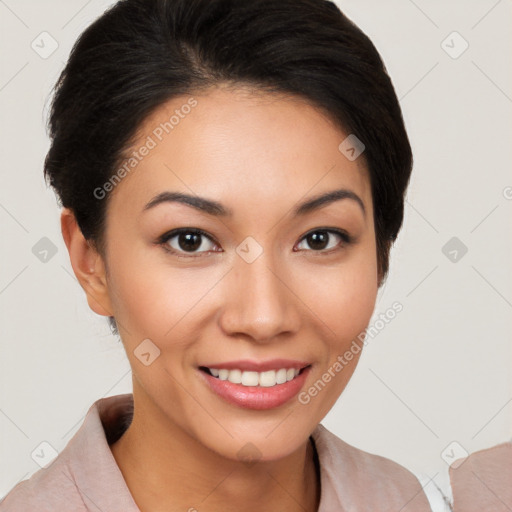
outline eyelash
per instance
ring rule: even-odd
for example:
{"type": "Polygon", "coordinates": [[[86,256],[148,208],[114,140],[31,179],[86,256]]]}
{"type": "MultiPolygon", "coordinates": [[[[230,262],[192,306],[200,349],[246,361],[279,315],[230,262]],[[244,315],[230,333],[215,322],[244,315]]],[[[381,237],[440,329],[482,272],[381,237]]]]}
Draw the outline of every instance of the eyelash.
{"type": "MultiPolygon", "coordinates": [[[[168,241],[183,233],[201,235],[208,239],[215,244],[217,244],[214,239],[203,230],[196,228],[179,228],[166,233],[159,238],[156,243],[161,246],[165,251],[174,255],[180,259],[185,259],[201,257],[210,251],[203,251],[196,254],[191,253],[183,257],[183,253],[169,247],[168,241]]],[[[324,232],[337,235],[343,240],[336,247],[326,250],[310,250],[319,255],[327,255],[336,252],[342,248],[352,244],[356,241],[354,238],[346,232],[342,230],[329,228],[315,228],[304,235],[300,240],[300,243],[310,235],[319,232],[324,232]]],[[[221,251],[213,251],[216,252],[223,252],[221,251]]]]}

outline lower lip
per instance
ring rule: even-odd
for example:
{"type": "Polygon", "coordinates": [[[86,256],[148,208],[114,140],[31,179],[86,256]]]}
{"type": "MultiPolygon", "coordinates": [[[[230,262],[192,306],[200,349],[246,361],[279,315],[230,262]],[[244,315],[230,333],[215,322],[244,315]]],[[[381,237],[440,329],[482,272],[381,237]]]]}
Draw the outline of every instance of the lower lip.
{"type": "Polygon", "coordinates": [[[212,391],[228,402],[239,407],[248,409],[263,410],[269,409],[281,406],[297,395],[303,386],[312,366],[308,366],[296,377],[290,381],[270,387],[252,386],[247,386],[232,383],[227,380],[221,380],[213,376],[202,370],[198,370],[206,381],[212,391]]]}

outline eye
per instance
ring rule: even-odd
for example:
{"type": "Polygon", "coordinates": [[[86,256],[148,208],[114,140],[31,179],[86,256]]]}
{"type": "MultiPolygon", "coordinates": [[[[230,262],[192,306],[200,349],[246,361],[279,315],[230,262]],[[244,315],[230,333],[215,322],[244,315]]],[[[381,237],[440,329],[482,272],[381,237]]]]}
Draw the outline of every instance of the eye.
{"type": "MultiPolygon", "coordinates": [[[[203,253],[214,252],[222,252],[222,250],[215,249],[217,246],[213,239],[205,232],[196,228],[179,228],[164,234],[158,239],[157,244],[163,246],[164,250],[173,254],[180,258],[201,257],[203,253]]],[[[306,234],[301,240],[307,242],[314,252],[325,253],[329,254],[347,245],[353,243],[353,238],[347,232],[336,229],[318,228],[306,234]],[[342,242],[332,243],[332,235],[334,235],[342,242]]]]}
{"type": "Polygon", "coordinates": [[[333,252],[331,249],[341,248],[352,243],[353,239],[349,234],[344,231],[340,230],[317,228],[304,236],[301,240],[305,241],[315,252],[326,252],[330,253],[333,252]],[[332,235],[336,235],[342,241],[337,244],[331,244],[332,235]]]}
{"type": "Polygon", "coordinates": [[[165,250],[177,255],[179,257],[197,257],[202,255],[202,253],[215,250],[208,246],[212,243],[215,247],[215,244],[210,236],[200,229],[192,228],[180,228],[167,233],[161,236],[157,243],[163,246],[165,250]],[[180,256],[180,254],[185,254],[185,256],[180,256]]]}

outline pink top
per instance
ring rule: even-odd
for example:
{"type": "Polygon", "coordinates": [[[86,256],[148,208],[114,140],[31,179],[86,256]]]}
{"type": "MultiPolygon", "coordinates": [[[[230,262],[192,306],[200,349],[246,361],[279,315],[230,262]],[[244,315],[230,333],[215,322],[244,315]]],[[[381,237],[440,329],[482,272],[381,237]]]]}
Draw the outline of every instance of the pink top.
{"type": "Polygon", "coordinates": [[[453,507],[454,512],[512,512],[512,441],[470,454],[467,459],[456,461],[450,468],[450,478],[454,502],[453,507]]]}
{"type": "MultiPolygon", "coordinates": [[[[133,394],[123,394],[97,400],[90,408],[82,425],[65,447],[49,466],[36,472],[28,479],[17,484],[0,503],[0,512],[99,512],[140,512],[126,484],[109,447],[127,429],[133,408],[133,394]]],[[[320,470],[321,496],[318,512],[431,512],[428,501],[417,478],[402,466],[386,458],[365,452],[346,443],[319,424],[312,434],[320,470]]]]}

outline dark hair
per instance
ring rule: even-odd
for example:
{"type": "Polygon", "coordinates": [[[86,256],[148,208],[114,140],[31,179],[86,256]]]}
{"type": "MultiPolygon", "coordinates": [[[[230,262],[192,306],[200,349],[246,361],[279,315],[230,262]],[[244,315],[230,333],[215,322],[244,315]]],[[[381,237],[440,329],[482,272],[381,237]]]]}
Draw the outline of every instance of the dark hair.
{"type": "MultiPolygon", "coordinates": [[[[159,106],[174,97],[191,94],[221,84],[247,86],[257,90],[300,96],[329,116],[347,134],[355,134],[365,145],[363,156],[370,175],[373,202],[380,287],[388,273],[389,251],[402,225],[405,195],[412,167],[412,154],[397,97],[380,55],[368,37],[331,2],[325,0],[122,0],[109,9],[81,34],[56,85],[49,120],[51,145],[45,161],[44,173],[64,206],[71,209],[84,236],[104,257],[106,248],[104,233],[107,200],[99,199],[93,191],[111,179],[130,146],[142,122],[159,106]]],[[[111,328],[118,333],[114,318],[110,317],[111,328]]]]}

